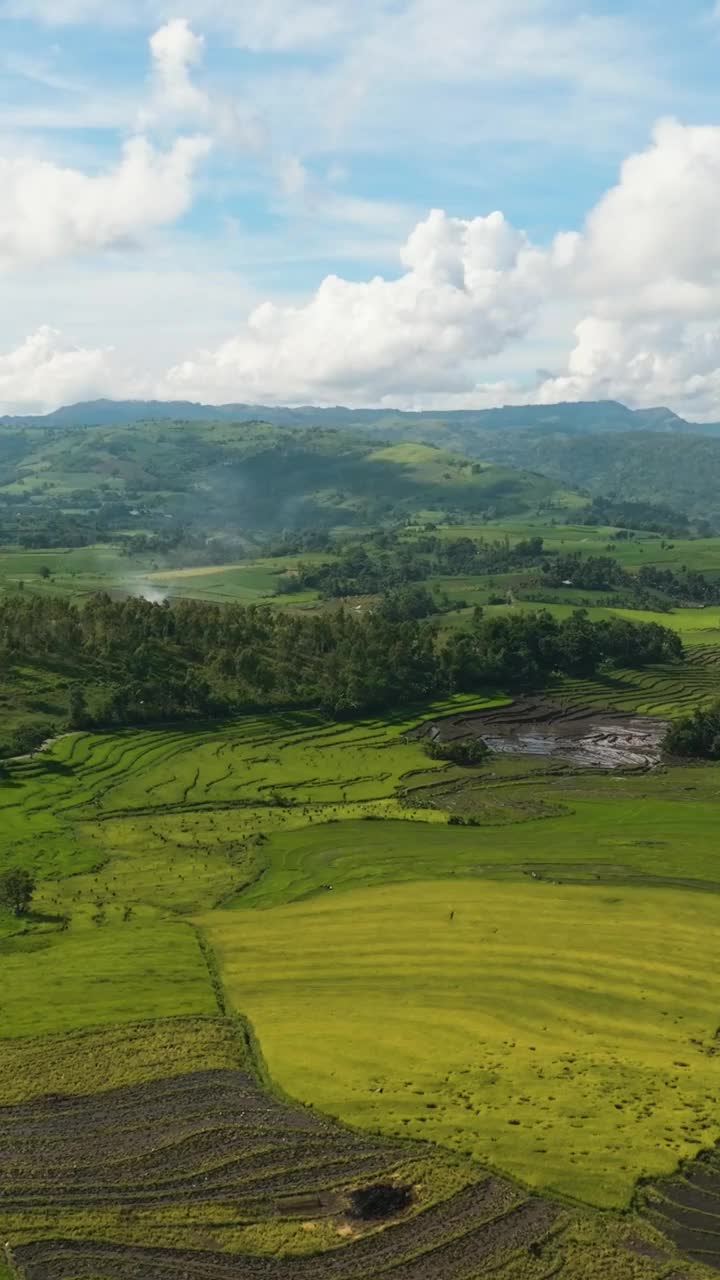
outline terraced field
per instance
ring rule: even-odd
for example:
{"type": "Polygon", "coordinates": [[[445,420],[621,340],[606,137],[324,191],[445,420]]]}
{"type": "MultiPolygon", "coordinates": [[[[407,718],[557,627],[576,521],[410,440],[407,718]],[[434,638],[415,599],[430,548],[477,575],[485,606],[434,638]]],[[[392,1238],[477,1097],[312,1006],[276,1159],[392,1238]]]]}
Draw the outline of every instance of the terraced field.
{"type": "Polygon", "coordinates": [[[610,1274],[640,1280],[670,1275],[687,1280],[703,1270],[676,1271],[673,1249],[650,1229],[598,1220],[529,1194],[506,1179],[406,1140],[390,1142],[343,1128],[323,1116],[270,1094],[258,1079],[256,1059],[244,1028],[223,1017],[138,1024],[125,1029],[124,1042],[132,1053],[119,1056],[116,1030],[12,1043],[8,1049],[16,1102],[0,1108],[3,1158],[0,1227],[8,1245],[9,1276],[35,1280],[145,1280],[149,1276],[178,1280],[330,1278],[360,1280],[382,1275],[391,1280],[476,1280],[489,1274],[505,1280],[597,1280],[610,1274]],[[33,1067],[48,1064],[53,1083],[65,1091],[43,1097],[33,1067]],[[90,1066],[108,1072],[103,1091],[85,1092],[90,1066]]]}
{"type": "Polygon", "coordinates": [[[720,1271],[720,1149],[714,1147],[703,1152],[695,1159],[687,1162],[671,1177],[643,1185],[638,1191],[637,1206],[641,1213],[686,1255],[720,1271]]]}
{"type": "Polygon", "coordinates": [[[720,1059],[712,1052],[717,1019],[717,984],[709,968],[695,965],[700,948],[708,963],[720,943],[717,900],[711,895],[640,888],[617,890],[527,882],[504,884],[456,880],[338,892],[262,913],[219,912],[204,920],[232,1006],[249,1014],[274,1078],[290,1093],[367,1130],[429,1139],[508,1172],[526,1185],[608,1208],[627,1204],[638,1176],[673,1170],[679,1159],[715,1138],[720,1094],[720,1059]],[[308,1043],[302,1029],[313,1026],[308,1043]]]}
{"type": "MultiPolygon", "coordinates": [[[[68,735],[34,758],[12,762],[0,778],[0,865],[33,864],[40,881],[28,921],[0,915],[0,1231],[24,1280],[242,1276],[283,1280],[311,1276],[529,1280],[679,1280],[706,1274],[704,1264],[678,1261],[672,1235],[654,1216],[598,1217],[589,1206],[628,1206],[638,1175],[659,1178],[717,1138],[717,995],[713,975],[720,880],[716,837],[720,768],[685,767],[653,772],[581,769],[554,758],[495,757],[483,770],[466,770],[431,760],[410,733],[424,718],[472,715],[479,701],[463,698],[391,719],[340,725],[297,714],[181,730],[68,735]],[[352,1192],[377,1184],[408,1190],[408,1201],[376,1222],[357,1219],[352,1192]],[[631,1156],[624,1137],[630,1120],[638,1137],[631,1156]]],[[[671,669],[618,678],[628,702],[645,698],[647,677],[670,699],[671,669]]],[[[718,671],[708,653],[690,669],[707,693],[718,671]]]]}
{"type": "Polygon", "coordinates": [[[649,668],[644,671],[631,671],[619,670],[613,674],[588,680],[579,680],[566,677],[559,678],[548,687],[550,695],[567,703],[617,709],[670,718],[684,714],[698,705],[704,705],[720,697],[720,646],[697,644],[688,651],[688,661],[680,667],[673,664],[649,668]]]}

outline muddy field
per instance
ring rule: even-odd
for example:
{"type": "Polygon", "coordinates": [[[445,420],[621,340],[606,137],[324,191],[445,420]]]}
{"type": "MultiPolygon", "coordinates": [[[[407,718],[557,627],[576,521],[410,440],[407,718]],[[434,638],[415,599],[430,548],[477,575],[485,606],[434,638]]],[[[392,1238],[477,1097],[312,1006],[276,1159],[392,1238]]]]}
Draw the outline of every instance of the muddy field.
{"type": "Polygon", "coordinates": [[[445,741],[474,736],[480,737],[496,752],[560,757],[576,765],[609,769],[633,767],[649,768],[658,764],[661,757],[661,744],[667,728],[667,722],[653,717],[580,706],[569,707],[544,699],[523,699],[507,705],[427,722],[417,728],[410,736],[439,739],[445,741]]]}
{"type": "MultiPolygon", "coordinates": [[[[5,1213],[36,1211],[61,1219],[68,1210],[120,1205],[126,1211],[232,1202],[240,1219],[251,1221],[329,1214],[352,1218],[351,1190],[393,1179],[393,1171],[410,1154],[408,1146],[353,1134],[310,1110],[282,1103],[265,1093],[249,1074],[221,1069],[82,1097],[57,1096],[0,1110],[0,1202],[5,1213]]],[[[13,1244],[13,1262],[26,1280],[97,1277],[119,1280],[321,1280],[364,1280],[381,1272],[394,1280],[459,1280],[502,1261],[516,1249],[541,1248],[561,1213],[557,1206],[526,1196],[511,1183],[493,1176],[480,1176],[476,1183],[428,1208],[403,1210],[376,1232],[362,1234],[324,1253],[289,1259],[208,1250],[155,1248],[63,1238],[13,1244]]]]}

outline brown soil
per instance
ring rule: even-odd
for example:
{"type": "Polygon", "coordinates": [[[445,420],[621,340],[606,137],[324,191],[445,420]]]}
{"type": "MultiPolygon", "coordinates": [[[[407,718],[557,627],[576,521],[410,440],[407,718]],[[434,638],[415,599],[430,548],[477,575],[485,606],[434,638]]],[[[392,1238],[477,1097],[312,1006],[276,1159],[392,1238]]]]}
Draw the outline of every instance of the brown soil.
{"type": "Polygon", "coordinates": [[[505,753],[557,756],[579,765],[607,768],[632,767],[648,768],[658,763],[661,755],[661,743],[667,728],[667,722],[653,717],[580,706],[568,707],[548,699],[519,699],[511,704],[437,719],[420,724],[409,736],[447,741],[474,736],[481,737],[492,750],[505,753]]]}

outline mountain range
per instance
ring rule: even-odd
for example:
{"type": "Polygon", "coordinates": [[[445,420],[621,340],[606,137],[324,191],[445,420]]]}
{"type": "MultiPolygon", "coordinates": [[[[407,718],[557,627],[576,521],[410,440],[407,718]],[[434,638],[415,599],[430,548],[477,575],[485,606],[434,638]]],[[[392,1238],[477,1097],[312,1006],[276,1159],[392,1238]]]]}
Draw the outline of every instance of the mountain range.
{"type": "Polygon", "coordinates": [[[432,425],[493,431],[507,428],[582,433],[641,430],[709,435],[720,435],[720,422],[700,424],[689,422],[665,407],[633,410],[617,401],[569,402],[550,405],[511,406],[481,410],[404,411],[392,409],[351,409],[344,407],[320,408],[312,406],[282,407],[242,403],[209,405],[186,401],[135,401],[102,399],[63,407],[44,415],[19,416],[7,415],[0,417],[0,424],[7,426],[102,426],[125,425],[142,421],[262,421],[277,426],[300,427],[311,425],[330,427],[371,428],[387,431],[432,425]]]}

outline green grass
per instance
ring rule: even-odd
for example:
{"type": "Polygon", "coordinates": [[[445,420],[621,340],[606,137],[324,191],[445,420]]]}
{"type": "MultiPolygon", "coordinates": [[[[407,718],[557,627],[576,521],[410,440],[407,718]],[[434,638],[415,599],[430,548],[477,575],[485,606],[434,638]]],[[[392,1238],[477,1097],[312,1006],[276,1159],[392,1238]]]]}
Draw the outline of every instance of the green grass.
{"type": "Polygon", "coordinates": [[[107,1024],[180,1015],[214,1014],[217,1008],[205,960],[193,930],[186,925],[147,916],[136,917],[128,922],[80,925],[59,933],[8,936],[2,943],[3,990],[0,999],[0,1038],[36,1036],[107,1024]]]}
{"type": "Polygon", "coordinates": [[[679,1158],[716,1137],[720,1063],[711,1052],[717,1023],[717,986],[712,968],[720,937],[716,898],[686,893],[487,883],[459,880],[455,883],[420,883],[338,893],[264,913],[215,913],[203,922],[220,957],[222,977],[233,1004],[250,1016],[272,1075],[288,1092],[356,1125],[435,1141],[503,1169],[527,1184],[606,1207],[626,1204],[638,1175],[671,1171],[679,1158]]]}
{"type": "MultiPolygon", "coordinates": [[[[74,549],[22,550],[0,549],[0,593],[14,593],[20,589],[29,594],[60,594],[80,599],[91,594],[121,585],[131,571],[132,564],[112,545],[100,544],[95,546],[74,549]],[[50,571],[50,577],[43,577],[40,572],[44,567],[50,571]]],[[[140,566],[136,565],[133,570],[136,574],[140,566]]]]}

